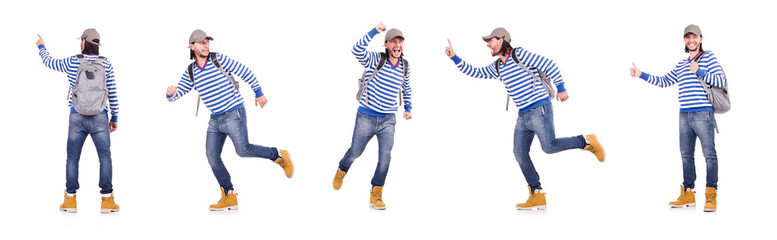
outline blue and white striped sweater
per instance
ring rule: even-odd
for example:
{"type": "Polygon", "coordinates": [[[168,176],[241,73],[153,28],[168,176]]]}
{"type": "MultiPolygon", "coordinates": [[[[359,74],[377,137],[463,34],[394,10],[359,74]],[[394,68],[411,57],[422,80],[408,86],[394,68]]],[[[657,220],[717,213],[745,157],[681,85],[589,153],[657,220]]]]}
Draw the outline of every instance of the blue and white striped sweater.
{"type": "Polygon", "coordinates": [[[529,52],[524,49],[518,49],[516,52],[517,57],[529,70],[535,76],[537,76],[537,80],[523,69],[513,60],[512,56],[508,57],[505,62],[500,62],[500,70],[501,76],[497,74],[496,69],[493,63],[483,67],[478,68],[474,68],[468,63],[457,56],[451,58],[459,69],[466,75],[477,78],[490,79],[499,79],[505,86],[507,92],[521,113],[527,112],[531,109],[541,105],[551,103],[548,93],[539,81],[539,76],[538,69],[546,73],[553,81],[559,92],[565,92],[564,82],[560,72],[554,61],[539,55],[529,52]]]}
{"type": "MultiPolygon", "coordinates": [[[[71,89],[75,87],[76,74],[80,63],[75,55],[73,56],[61,59],[53,59],[47,50],[44,45],[39,45],[39,54],[45,66],[56,71],[66,73],[71,89]]],[[[108,95],[109,106],[104,109],[102,113],[107,113],[110,109],[111,117],[111,122],[118,122],[119,105],[118,101],[115,77],[111,61],[105,59],[102,63],[106,71],[106,81],[109,92],[108,95]]],[[[68,106],[71,110],[71,113],[76,112],[72,105],[72,93],[68,98],[68,106]]],[[[85,58],[93,62],[97,57],[97,55],[88,55],[84,54],[85,58]]]]}
{"type": "MultiPolygon", "coordinates": [[[[195,89],[199,92],[201,99],[204,104],[212,113],[212,115],[219,115],[237,108],[243,107],[243,98],[228,79],[212,63],[209,58],[203,66],[196,65],[193,72],[196,85],[195,89]]],[[[237,61],[230,58],[222,53],[216,54],[219,62],[224,70],[238,76],[245,82],[249,84],[257,97],[263,96],[260,85],[252,71],[237,61]]],[[[177,100],[192,90],[192,84],[187,69],[183,73],[179,82],[177,92],[173,95],[167,95],[168,101],[172,102],[177,100]]]]}
{"type": "MultiPolygon", "coordinates": [[[[382,116],[393,115],[398,109],[399,90],[403,91],[404,110],[410,112],[412,108],[412,91],[409,82],[411,71],[408,71],[407,79],[404,79],[404,65],[400,59],[393,65],[388,59],[381,69],[368,85],[365,92],[360,98],[358,111],[365,114],[377,116],[382,116]]],[[[366,79],[372,76],[379,63],[380,57],[380,53],[376,52],[366,51],[366,48],[374,37],[380,32],[374,28],[358,41],[353,47],[352,52],[360,64],[367,69],[366,79]]]]}
{"type": "Polygon", "coordinates": [[[651,84],[664,88],[677,84],[678,86],[678,97],[681,112],[713,111],[712,106],[707,98],[706,92],[696,76],[701,76],[704,81],[710,85],[718,87],[724,87],[725,81],[720,64],[715,56],[712,52],[708,52],[699,61],[699,68],[695,74],[691,72],[690,67],[691,59],[684,59],[677,63],[673,70],[663,76],[655,76],[642,72],[640,78],[651,84]]]}

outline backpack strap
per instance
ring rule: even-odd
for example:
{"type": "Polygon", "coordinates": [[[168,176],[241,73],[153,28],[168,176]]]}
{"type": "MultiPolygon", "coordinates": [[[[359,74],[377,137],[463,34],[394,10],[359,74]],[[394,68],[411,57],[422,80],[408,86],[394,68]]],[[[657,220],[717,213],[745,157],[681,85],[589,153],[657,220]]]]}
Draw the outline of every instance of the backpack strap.
{"type": "MultiPolygon", "coordinates": [[[[536,82],[539,81],[541,82],[541,80],[537,78],[537,76],[533,74],[529,68],[524,64],[518,60],[517,53],[518,50],[522,48],[520,47],[516,47],[518,48],[514,48],[511,55],[513,59],[519,67],[523,68],[522,69],[533,77],[534,81],[532,85],[532,91],[535,91],[536,89],[536,82]]],[[[541,72],[539,69],[538,70],[538,72],[541,72]]]]}
{"type": "MultiPolygon", "coordinates": [[[[706,93],[708,101],[712,104],[713,104],[714,99],[712,96],[712,91],[711,86],[704,81],[701,76],[697,76],[697,78],[700,82],[706,93]]],[[[693,61],[694,62],[698,63],[705,54],[709,52],[710,51],[703,51],[694,58],[693,61]]],[[[717,133],[719,134],[719,129],[717,124],[716,119],[713,118],[713,124],[717,133]]],[[[714,115],[714,110],[713,113],[714,115]]]]}
{"type": "Polygon", "coordinates": [[[377,74],[378,70],[379,72],[385,64],[387,60],[387,55],[384,53],[380,53],[380,57],[379,62],[375,70],[375,74],[373,74],[373,75],[377,74]]]}
{"type": "Polygon", "coordinates": [[[239,87],[238,83],[234,80],[234,78],[231,74],[231,72],[229,73],[224,70],[218,60],[217,54],[219,54],[216,52],[210,52],[209,57],[214,66],[231,82],[235,89],[235,94],[239,93],[239,87]]]}
{"type": "MultiPolygon", "coordinates": [[[[403,65],[404,76],[402,85],[404,85],[404,83],[408,81],[407,76],[408,78],[409,68],[410,68],[409,64],[407,60],[403,58],[401,58],[403,65]]],[[[404,92],[402,86],[400,86],[399,96],[400,100],[400,106],[403,107],[404,107],[404,92]]]]}
{"type": "Polygon", "coordinates": [[[88,61],[83,54],[77,54],[76,57],[80,64],[81,63],[86,63],[84,62],[88,61]]]}
{"type": "MultiPolygon", "coordinates": [[[[712,98],[710,97],[711,93],[711,88],[700,76],[696,76],[697,78],[700,82],[702,86],[707,93],[708,97],[708,99],[712,105],[712,98]]],[[[700,60],[708,51],[703,51],[695,57],[692,61],[698,63],[700,60]]],[[[693,73],[694,75],[696,74],[694,73],[693,73]]]]}
{"type": "Polygon", "coordinates": [[[103,56],[99,56],[95,59],[94,63],[96,64],[100,64],[101,65],[106,59],[107,61],[107,58],[103,56]]]}
{"type": "Polygon", "coordinates": [[[694,58],[693,61],[698,63],[703,56],[710,51],[703,51],[694,58]]]}
{"type": "MultiPolygon", "coordinates": [[[[369,85],[369,84],[372,80],[378,73],[380,71],[387,60],[387,55],[384,53],[380,53],[379,61],[378,64],[370,77],[365,80],[365,87],[364,94],[366,95],[365,98],[366,102],[369,103],[369,97],[367,89],[366,89],[369,85]]],[[[363,74],[366,74],[366,70],[365,68],[365,73],[363,74]]]]}
{"type": "MultiPolygon", "coordinates": [[[[196,62],[197,61],[193,62],[187,67],[187,71],[191,82],[192,84],[192,89],[196,90],[196,84],[194,78],[194,69],[196,62]]],[[[195,114],[196,118],[198,116],[200,101],[200,95],[198,90],[198,97],[196,110],[195,114]]]]}

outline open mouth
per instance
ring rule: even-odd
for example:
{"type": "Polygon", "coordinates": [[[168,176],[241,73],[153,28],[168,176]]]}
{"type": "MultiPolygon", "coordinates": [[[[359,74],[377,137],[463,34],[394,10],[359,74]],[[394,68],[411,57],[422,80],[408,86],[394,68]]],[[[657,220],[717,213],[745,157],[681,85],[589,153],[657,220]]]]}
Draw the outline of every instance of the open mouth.
{"type": "Polygon", "coordinates": [[[397,55],[401,54],[401,49],[393,49],[392,52],[397,55]]]}

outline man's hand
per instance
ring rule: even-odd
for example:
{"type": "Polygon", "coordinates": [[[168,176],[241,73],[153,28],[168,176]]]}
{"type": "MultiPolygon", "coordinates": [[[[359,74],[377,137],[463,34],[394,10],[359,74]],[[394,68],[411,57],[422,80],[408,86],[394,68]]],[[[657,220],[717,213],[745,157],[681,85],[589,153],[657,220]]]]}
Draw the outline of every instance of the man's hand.
{"type": "Polygon", "coordinates": [[[452,45],[449,39],[448,40],[449,45],[445,50],[445,54],[450,58],[454,57],[456,55],[452,47],[452,45]]]}
{"type": "Polygon", "coordinates": [[[36,46],[44,45],[44,42],[42,38],[39,34],[36,35],[40,38],[36,41],[36,46]]]}
{"type": "Polygon", "coordinates": [[[632,63],[633,67],[631,68],[630,69],[630,73],[632,77],[640,77],[642,72],[640,71],[634,63],[633,61],[632,63]]]}
{"type": "Polygon", "coordinates": [[[263,110],[263,108],[267,103],[268,101],[264,94],[263,96],[255,98],[255,104],[256,106],[260,106],[263,110]]]}
{"type": "Polygon", "coordinates": [[[166,92],[167,95],[170,96],[171,96],[177,93],[177,86],[170,85],[167,89],[166,92]]]}
{"type": "Polygon", "coordinates": [[[413,119],[412,118],[412,116],[410,112],[404,112],[403,117],[407,120],[413,119]]]}
{"type": "Polygon", "coordinates": [[[109,124],[109,128],[111,133],[116,131],[118,127],[118,123],[116,122],[110,122],[109,124]]]}
{"type": "Polygon", "coordinates": [[[696,73],[699,68],[698,62],[692,61],[690,65],[690,69],[693,74],[697,74],[696,73]]]}
{"type": "Polygon", "coordinates": [[[379,22],[375,28],[376,29],[380,32],[378,33],[382,33],[386,31],[386,26],[381,22],[379,22]]]}
{"type": "Polygon", "coordinates": [[[564,91],[566,92],[561,92],[556,94],[556,97],[557,101],[563,102],[567,100],[568,100],[568,91],[564,91]]]}

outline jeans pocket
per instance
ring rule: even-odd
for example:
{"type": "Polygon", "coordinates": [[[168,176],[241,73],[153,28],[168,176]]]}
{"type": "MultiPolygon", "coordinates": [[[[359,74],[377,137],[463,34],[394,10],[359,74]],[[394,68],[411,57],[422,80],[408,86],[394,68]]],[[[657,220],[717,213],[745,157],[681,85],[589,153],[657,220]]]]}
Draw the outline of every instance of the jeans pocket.
{"type": "Polygon", "coordinates": [[[712,112],[706,111],[708,112],[698,112],[694,114],[692,118],[696,120],[703,120],[708,121],[706,120],[711,120],[711,116],[712,112]]]}

